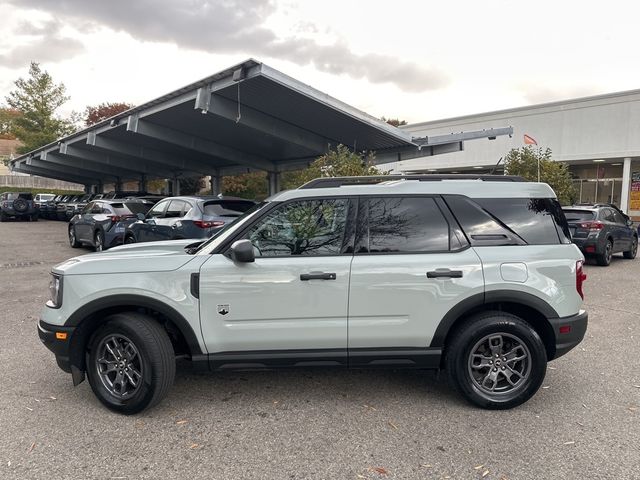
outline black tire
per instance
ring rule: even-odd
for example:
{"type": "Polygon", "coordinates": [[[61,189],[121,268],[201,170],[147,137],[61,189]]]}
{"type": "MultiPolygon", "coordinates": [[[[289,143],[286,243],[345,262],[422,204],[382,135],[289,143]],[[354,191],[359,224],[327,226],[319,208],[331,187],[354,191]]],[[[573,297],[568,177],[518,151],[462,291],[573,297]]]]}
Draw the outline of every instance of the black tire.
{"type": "Polygon", "coordinates": [[[124,243],[127,244],[131,244],[136,243],[136,240],[134,236],[132,235],[127,235],[125,238],[124,243]]]}
{"type": "Polygon", "coordinates": [[[527,323],[517,316],[502,312],[492,311],[475,315],[458,328],[446,347],[445,356],[445,366],[452,387],[473,404],[486,409],[508,409],[518,406],[530,399],[540,387],[546,374],[547,356],[543,342],[535,330],[527,323]],[[503,349],[508,351],[500,351],[498,358],[494,354],[503,349]],[[490,346],[490,351],[481,351],[490,346]],[[488,386],[487,378],[493,383],[488,386]],[[496,338],[500,338],[499,348],[496,338]]]}
{"type": "Polygon", "coordinates": [[[602,253],[596,254],[596,261],[599,266],[608,266],[610,265],[613,252],[613,243],[611,239],[608,239],[605,245],[604,249],[602,253]]]}
{"type": "Polygon", "coordinates": [[[166,332],[160,324],[143,314],[132,312],[125,312],[109,316],[107,322],[92,335],[87,353],[87,376],[92,389],[97,398],[110,410],[127,415],[138,413],[157,404],[165,397],[173,383],[176,369],[175,356],[171,342],[166,332]],[[114,342],[119,346],[126,345],[127,350],[113,348],[114,342]],[[131,367],[130,374],[117,368],[126,369],[131,367]],[[136,387],[130,382],[132,378],[136,379],[136,387]],[[102,348],[106,345],[112,345],[112,349],[102,348]],[[127,384],[122,386],[122,380],[127,384]],[[113,366],[116,370],[108,369],[113,366]],[[119,355],[112,355],[111,351],[119,355]]]}
{"type": "Polygon", "coordinates": [[[4,222],[7,221],[8,217],[5,213],[4,211],[0,211],[0,222],[4,222]]]}
{"type": "Polygon", "coordinates": [[[100,230],[96,230],[95,234],[94,235],[94,247],[96,252],[100,252],[104,250],[104,233],[100,230]]]}
{"type": "Polygon", "coordinates": [[[632,244],[630,250],[622,252],[625,259],[633,259],[636,257],[638,246],[638,237],[634,235],[632,242],[632,244]]]}
{"type": "Polygon", "coordinates": [[[22,198],[17,198],[17,199],[13,201],[13,207],[16,213],[26,213],[29,207],[28,202],[22,198]]]}
{"type": "Polygon", "coordinates": [[[74,225],[70,225],[68,231],[69,243],[72,248],[77,248],[81,246],[81,244],[77,239],[74,225]]]}

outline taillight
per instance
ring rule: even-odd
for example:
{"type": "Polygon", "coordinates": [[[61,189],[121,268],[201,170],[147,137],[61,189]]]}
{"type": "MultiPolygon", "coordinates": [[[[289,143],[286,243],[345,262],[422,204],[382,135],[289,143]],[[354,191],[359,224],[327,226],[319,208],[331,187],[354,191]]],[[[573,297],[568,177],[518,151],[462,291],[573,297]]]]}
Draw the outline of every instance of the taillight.
{"type": "Polygon", "coordinates": [[[578,293],[584,301],[583,282],[588,278],[584,272],[583,267],[584,261],[580,260],[576,262],[576,289],[578,293]]]}
{"type": "Polygon", "coordinates": [[[603,229],[604,228],[604,224],[603,223],[598,221],[593,221],[595,222],[586,222],[580,223],[579,227],[583,229],[587,229],[590,231],[598,231],[603,229]]]}
{"type": "Polygon", "coordinates": [[[222,221],[210,221],[194,220],[193,222],[197,227],[202,228],[215,228],[223,226],[226,223],[222,221]]]}

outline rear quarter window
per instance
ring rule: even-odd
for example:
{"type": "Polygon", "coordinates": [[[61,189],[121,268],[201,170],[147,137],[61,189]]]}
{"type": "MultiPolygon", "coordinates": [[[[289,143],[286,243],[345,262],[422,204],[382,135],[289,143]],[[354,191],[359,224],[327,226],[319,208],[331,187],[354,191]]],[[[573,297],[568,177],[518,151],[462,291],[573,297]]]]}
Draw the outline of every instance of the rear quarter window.
{"type": "Polygon", "coordinates": [[[514,245],[523,244],[540,245],[564,243],[570,243],[570,235],[566,219],[557,200],[546,198],[481,198],[471,199],[458,195],[444,197],[447,203],[473,245],[514,245]]]}

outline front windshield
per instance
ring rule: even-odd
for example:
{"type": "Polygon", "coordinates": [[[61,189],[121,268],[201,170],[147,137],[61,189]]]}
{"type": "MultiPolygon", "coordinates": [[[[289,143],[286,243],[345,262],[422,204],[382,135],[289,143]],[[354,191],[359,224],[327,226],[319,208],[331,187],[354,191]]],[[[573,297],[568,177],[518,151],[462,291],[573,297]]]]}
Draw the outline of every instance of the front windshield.
{"type": "Polygon", "coordinates": [[[256,204],[246,211],[236,219],[232,222],[226,224],[215,233],[206,241],[198,246],[198,248],[193,250],[189,252],[195,254],[202,250],[222,236],[227,232],[238,227],[242,225],[248,217],[252,216],[266,205],[269,202],[263,202],[256,204]]]}

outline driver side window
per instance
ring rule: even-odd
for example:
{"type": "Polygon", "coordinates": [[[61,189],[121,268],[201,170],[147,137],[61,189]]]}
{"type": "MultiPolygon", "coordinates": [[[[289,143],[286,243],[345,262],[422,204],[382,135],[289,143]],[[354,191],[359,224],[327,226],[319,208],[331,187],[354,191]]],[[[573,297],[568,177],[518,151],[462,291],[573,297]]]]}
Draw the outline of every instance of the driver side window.
{"type": "Polygon", "coordinates": [[[296,201],[284,204],[277,207],[256,223],[245,236],[254,246],[256,257],[303,256],[328,255],[340,255],[343,250],[348,203],[348,199],[320,199],[296,201]]]}
{"type": "Polygon", "coordinates": [[[162,218],[164,214],[164,212],[169,202],[167,201],[163,201],[165,202],[160,202],[157,204],[152,208],[151,208],[147,214],[147,218],[162,218]]]}

